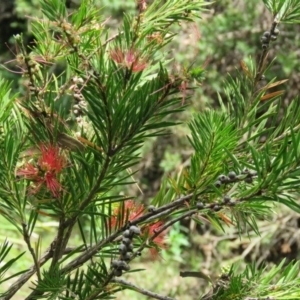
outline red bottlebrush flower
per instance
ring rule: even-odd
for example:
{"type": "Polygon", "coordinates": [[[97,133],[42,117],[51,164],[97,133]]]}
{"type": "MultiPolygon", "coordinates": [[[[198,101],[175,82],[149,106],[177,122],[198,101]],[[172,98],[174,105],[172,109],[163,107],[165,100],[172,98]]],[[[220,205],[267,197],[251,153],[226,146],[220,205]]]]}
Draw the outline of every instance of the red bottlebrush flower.
{"type": "Polygon", "coordinates": [[[141,59],[139,53],[133,51],[135,50],[131,49],[127,52],[123,53],[121,49],[119,48],[114,49],[116,50],[111,50],[110,54],[112,59],[118,64],[121,64],[129,69],[132,69],[133,72],[139,72],[145,69],[147,66],[145,59],[141,59]]]}
{"type": "Polygon", "coordinates": [[[40,147],[41,155],[38,160],[36,166],[30,163],[27,163],[26,167],[17,171],[17,176],[24,176],[25,178],[34,182],[36,186],[35,188],[31,189],[31,193],[37,193],[44,184],[54,197],[59,197],[59,193],[62,187],[57,178],[58,175],[65,166],[66,164],[65,158],[60,154],[59,147],[51,145],[46,146],[45,144],[41,144],[40,147]]]}
{"type": "MultiPolygon", "coordinates": [[[[166,234],[166,230],[165,230],[158,235],[158,236],[153,239],[153,244],[154,242],[155,246],[156,247],[150,248],[150,252],[153,259],[157,258],[159,248],[161,248],[166,249],[165,238],[166,234]]],[[[160,228],[165,224],[161,221],[159,221],[151,225],[145,229],[144,234],[147,234],[150,239],[156,232],[160,230],[160,228]]]]}
{"type": "Polygon", "coordinates": [[[48,147],[42,144],[41,144],[40,148],[42,155],[39,159],[38,162],[39,165],[42,170],[48,172],[53,172],[57,174],[58,173],[65,167],[65,159],[59,152],[59,147],[51,145],[48,146],[48,147]]]}
{"type": "Polygon", "coordinates": [[[143,204],[138,204],[134,201],[132,200],[128,200],[124,202],[124,207],[122,202],[121,205],[115,209],[111,218],[111,224],[112,228],[116,228],[116,226],[120,227],[124,225],[126,221],[132,221],[143,214],[144,208],[143,204]],[[123,219],[119,218],[123,215],[123,219]]]}
{"type": "MultiPolygon", "coordinates": [[[[122,227],[126,221],[132,221],[141,216],[142,216],[145,209],[144,205],[138,204],[132,200],[127,200],[114,210],[113,214],[110,219],[111,228],[117,229],[117,227],[122,227]]],[[[150,250],[151,255],[153,259],[157,258],[158,254],[159,248],[166,248],[165,241],[166,229],[158,235],[158,236],[154,238],[152,242],[154,245],[150,250]]],[[[150,238],[162,227],[164,223],[162,221],[158,221],[150,225],[147,225],[142,228],[142,237],[150,238]]]]}

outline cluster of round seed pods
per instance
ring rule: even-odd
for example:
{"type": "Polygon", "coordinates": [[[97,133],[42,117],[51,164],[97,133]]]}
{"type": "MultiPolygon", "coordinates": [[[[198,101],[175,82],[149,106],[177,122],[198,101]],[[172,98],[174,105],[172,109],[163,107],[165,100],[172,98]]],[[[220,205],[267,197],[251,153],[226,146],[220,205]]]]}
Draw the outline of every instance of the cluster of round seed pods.
{"type": "Polygon", "coordinates": [[[233,200],[232,200],[230,195],[225,195],[223,198],[223,204],[230,205],[228,206],[233,206],[237,203],[233,200]]]}
{"type": "Polygon", "coordinates": [[[235,182],[237,178],[237,174],[233,171],[230,171],[227,176],[223,174],[220,175],[214,185],[218,188],[219,188],[223,185],[221,184],[226,184],[230,183],[235,182]]]}
{"type": "Polygon", "coordinates": [[[271,32],[269,31],[264,32],[262,38],[261,36],[262,47],[263,49],[267,49],[269,45],[270,41],[275,41],[280,32],[278,28],[276,26],[271,32]]]}
{"type": "Polygon", "coordinates": [[[130,266],[126,263],[131,260],[131,256],[129,253],[133,252],[133,246],[132,241],[134,236],[136,235],[140,235],[141,233],[140,228],[134,225],[132,225],[127,229],[125,230],[123,234],[121,243],[119,246],[120,259],[118,260],[113,260],[111,264],[111,267],[114,271],[114,275],[119,277],[120,276],[121,276],[123,271],[130,271],[130,266]]]}
{"type": "Polygon", "coordinates": [[[82,85],[84,82],[82,78],[78,77],[73,77],[72,80],[72,86],[71,90],[73,91],[73,95],[75,102],[75,103],[73,106],[73,112],[77,117],[81,115],[82,115],[83,111],[82,109],[86,107],[86,103],[80,89],[79,89],[78,85],[82,85]]]}
{"type": "Polygon", "coordinates": [[[220,175],[215,183],[214,182],[215,187],[220,188],[222,185],[240,181],[243,181],[247,183],[252,183],[255,176],[257,176],[257,172],[249,170],[250,169],[245,168],[240,174],[236,174],[236,172],[232,171],[229,172],[227,176],[223,174],[220,175]]]}
{"type": "Polygon", "coordinates": [[[248,183],[252,183],[253,181],[253,177],[257,176],[257,172],[253,171],[250,170],[246,168],[247,169],[244,169],[241,173],[243,176],[246,175],[246,177],[244,177],[244,182],[248,183]]]}

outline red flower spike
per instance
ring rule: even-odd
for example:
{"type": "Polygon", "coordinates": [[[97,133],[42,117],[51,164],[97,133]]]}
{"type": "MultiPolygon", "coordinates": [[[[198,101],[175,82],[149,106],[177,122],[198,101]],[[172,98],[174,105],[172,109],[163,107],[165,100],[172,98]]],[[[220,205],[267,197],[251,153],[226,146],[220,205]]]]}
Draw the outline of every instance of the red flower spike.
{"type": "MultiPolygon", "coordinates": [[[[117,226],[122,227],[126,221],[132,221],[139,217],[143,215],[145,208],[142,204],[138,204],[132,200],[127,200],[122,204],[114,210],[113,214],[110,220],[111,228],[117,229],[117,226]],[[123,220],[119,217],[123,215],[123,220]]],[[[156,245],[152,248],[150,248],[150,252],[153,259],[155,259],[158,257],[159,249],[160,248],[166,249],[165,239],[166,233],[166,229],[151,241],[156,245]]],[[[151,238],[164,224],[162,221],[158,221],[150,225],[146,225],[142,230],[142,234],[141,235],[147,238],[151,238]]]]}
{"type": "Polygon", "coordinates": [[[27,164],[25,168],[17,171],[17,176],[24,176],[25,178],[34,182],[36,187],[31,189],[30,193],[33,194],[37,193],[44,184],[49,191],[50,191],[55,198],[59,198],[59,193],[62,187],[57,178],[58,175],[66,165],[65,159],[59,152],[59,147],[53,145],[49,145],[41,144],[40,147],[41,155],[37,163],[37,168],[32,164],[27,164]]]}
{"type": "Polygon", "coordinates": [[[60,191],[62,187],[60,183],[57,181],[56,176],[55,174],[51,172],[47,172],[45,175],[44,179],[48,190],[50,190],[54,197],[58,198],[59,196],[59,191],[60,191]]]}
{"type": "Polygon", "coordinates": [[[65,167],[65,161],[64,157],[59,154],[59,147],[51,145],[47,147],[41,143],[40,148],[42,155],[42,157],[40,157],[38,163],[40,167],[43,171],[53,172],[57,174],[58,173],[65,167]]]}
{"type": "MultiPolygon", "coordinates": [[[[166,249],[165,238],[166,234],[166,230],[165,230],[158,235],[158,236],[153,239],[153,242],[156,246],[152,248],[150,248],[150,252],[153,259],[156,259],[158,255],[158,248],[166,249]]],[[[158,231],[160,230],[160,228],[165,224],[161,221],[159,221],[155,223],[146,228],[145,233],[147,233],[150,238],[158,231]]]]}
{"type": "Polygon", "coordinates": [[[122,213],[122,204],[114,210],[113,214],[111,218],[111,224],[112,228],[116,228],[118,222],[118,226],[121,227],[125,224],[126,220],[131,221],[132,221],[136,218],[142,215],[144,210],[144,206],[141,204],[137,205],[134,200],[128,200],[124,202],[124,207],[123,218],[122,220],[118,220],[118,216],[122,213]],[[128,211],[129,215],[127,217],[127,213],[128,211]]]}

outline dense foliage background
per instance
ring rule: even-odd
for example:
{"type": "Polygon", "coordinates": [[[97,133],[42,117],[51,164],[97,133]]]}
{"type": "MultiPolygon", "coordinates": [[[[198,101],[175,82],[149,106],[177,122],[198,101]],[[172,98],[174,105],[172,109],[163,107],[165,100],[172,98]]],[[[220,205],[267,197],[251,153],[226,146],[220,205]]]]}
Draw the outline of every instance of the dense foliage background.
{"type": "MultiPolygon", "coordinates": [[[[195,24],[177,26],[180,33],[168,47],[169,57],[174,59],[172,66],[174,72],[187,69],[191,66],[205,66],[205,78],[201,84],[194,83],[194,89],[187,91],[186,103],[189,107],[183,112],[176,114],[176,118],[183,123],[170,129],[170,136],[149,138],[143,147],[143,159],[139,165],[134,167],[132,171],[140,170],[132,176],[139,184],[130,187],[130,193],[146,204],[154,197],[159,190],[162,179],[174,175],[190,164],[189,158],[192,152],[192,148],[185,136],[189,134],[187,122],[195,111],[204,111],[208,105],[219,107],[218,96],[224,97],[224,82],[228,73],[234,74],[236,68],[240,69],[240,61],[249,61],[249,57],[256,58],[261,48],[261,36],[272,24],[273,17],[261,1],[238,1],[226,0],[214,2],[195,24]]],[[[148,269],[142,276],[131,273],[128,278],[133,282],[150,290],[160,290],[162,294],[172,293],[168,295],[182,299],[196,299],[201,289],[204,293],[209,290],[206,280],[197,278],[179,278],[179,270],[200,270],[216,281],[223,268],[235,262],[256,262],[259,267],[262,263],[277,264],[286,258],[286,264],[299,257],[300,239],[300,221],[299,214],[279,204],[274,210],[267,220],[263,218],[258,221],[260,236],[252,229],[248,229],[247,235],[241,237],[235,227],[229,226],[226,230],[226,234],[207,223],[202,226],[197,225],[194,221],[184,221],[175,225],[167,234],[167,247],[161,252],[161,258],[152,259],[151,255],[142,257],[133,263],[135,267],[148,269]]],[[[280,38],[273,44],[269,54],[269,63],[276,55],[276,59],[266,75],[266,82],[275,77],[279,80],[288,79],[288,82],[271,91],[286,90],[281,109],[283,113],[291,100],[295,98],[299,91],[300,52],[300,29],[298,24],[281,24],[280,29],[280,38]]],[[[23,32],[27,45],[32,42],[31,28],[33,19],[41,17],[39,0],[16,0],[3,2],[0,9],[0,63],[10,69],[12,65],[5,63],[15,59],[16,50],[13,35],[23,32]]],[[[125,13],[135,13],[136,7],[135,1],[97,1],[111,28],[111,34],[115,33],[125,13]]],[[[13,249],[13,254],[18,255],[24,249],[24,241],[19,240],[13,226],[4,222],[0,229],[0,243],[9,235],[9,241],[18,246],[13,249]]],[[[43,242],[51,241],[53,233],[57,227],[57,221],[46,218],[36,224],[36,233],[48,231],[50,236],[43,234],[43,242]]],[[[23,78],[11,71],[1,68],[1,76],[14,82],[13,92],[25,93],[24,86],[20,84],[23,78]]],[[[131,291],[117,293],[118,300],[127,297],[134,299],[148,299],[131,291]]],[[[21,259],[13,267],[11,273],[27,268],[31,265],[29,260],[21,259]]],[[[66,1],[70,11],[78,8],[80,1],[66,1]]],[[[22,299],[29,291],[21,289],[15,299],[22,299]]],[[[80,238],[80,228],[72,238],[75,245],[80,238]]],[[[5,290],[12,282],[8,281],[0,287],[0,292],[5,290]]],[[[129,193],[126,189],[119,192],[125,194],[129,193]]]]}

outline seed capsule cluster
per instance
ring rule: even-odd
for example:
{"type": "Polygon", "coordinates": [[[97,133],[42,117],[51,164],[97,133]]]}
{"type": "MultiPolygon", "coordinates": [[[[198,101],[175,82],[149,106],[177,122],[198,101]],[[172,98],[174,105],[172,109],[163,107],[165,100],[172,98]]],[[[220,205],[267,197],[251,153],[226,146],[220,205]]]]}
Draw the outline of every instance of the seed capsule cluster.
{"type": "Polygon", "coordinates": [[[262,47],[263,49],[267,49],[269,47],[270,41],[275,41],[280,32],[278,28],[276,26],[273,30],[264,32],[262,38],[261,36],[262,47]]]}
{"type": "Polygon", "coordinates": [[[223,198],[223,204],[225,204],[229,206],[234,206],[236,203],[236,201],[232,200],[230,195],[225,195],[223,198]]]}
{"type": "Polygon", "coordinates": [[[153,205],[149,205],[148,210],[148,212],[153,213],[155,212],[155,207],[153,205]]]}
{"type": "Polygon", "coordinates": [[[227,184],[233,182],[235,182],[237,177],[237,175],[234,171],[230,171],[227,176],[223,174],[219,175],[218,180],[214,183],[215,187],[220,188],[223,184],[227,184]]]}
{"type": "Polygon", "coordinates": [[[219,188],[223,185],[235,182],[242,181],[246,182],[247,183],[252,183],[255,176],[257,176],[257,172],[245,168],[240,174],[236,174],[234,171],[230,171],[227,176],[223,174],[219,175],[219,176],[216,182],[214,183],[215,187],[219,188]]]}
{"type": "Polygon", "coordinates": [[[118,260],[113,260],[111,264],[111,267],[114,271],[114,275],[118,277],[121,276],[123,271],[130,271],[130,266],[126,263],[131,260],[131,256],[129,253],[133,252],[133,246],[132,241],[134,236],[139,234],[140,236],[141,232],[140,228],[132,224],[129,228],[124,231],[121,244],[119,246],[120,259],[118,260]]]}
{"type": "Polygon", "coordinates": [[[245,179],[244,177],[244,182],[248,183],[252,183],[253,181],[253,179],[256,175],[257,177],[257,172],[249,170],[250,169],[245,168],[241,173],[242,175],[246,175],[245,179]]]}
{"type": "Polygon", "coordinates": [[[87,107],[86,106],[86,103],[80,89],[78,85],[82,85],[83,83],[83,79],[79,77],[73,77],[72,80],[72,86],[71,90],[72,90],[75,103],[73,106],[73,112],[77,117],[82,115],[83,113],[83,108],[87,107]]]}

